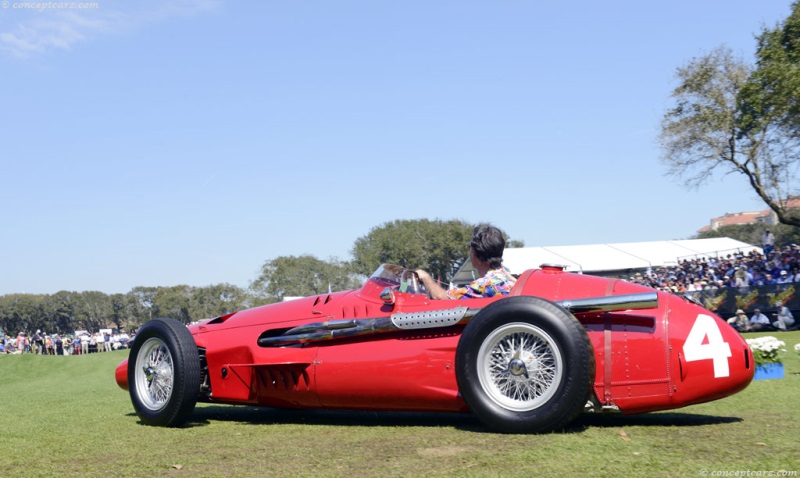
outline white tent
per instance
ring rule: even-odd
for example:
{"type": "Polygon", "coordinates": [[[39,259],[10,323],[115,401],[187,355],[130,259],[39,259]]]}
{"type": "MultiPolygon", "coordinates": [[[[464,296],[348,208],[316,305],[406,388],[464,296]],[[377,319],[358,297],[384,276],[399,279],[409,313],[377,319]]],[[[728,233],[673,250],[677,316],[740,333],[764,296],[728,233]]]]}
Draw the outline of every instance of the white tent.
{"type": "MultiPolygon", "coordinates": [[[[682,240],[566,246],[507,248],[504,253],[504,265],[516,276],[529,269],[539,268],[543,264],[554,264],[564,266],[566,271],[597,274],[677,265],[679,261],[696,258],[721,257],[737,253],[762,252],[762,248],[729,238],[682,240]]],[[[458,285],[474,280],[474,267],[467,261],[458,271],[452,281],[458,285]]]]}

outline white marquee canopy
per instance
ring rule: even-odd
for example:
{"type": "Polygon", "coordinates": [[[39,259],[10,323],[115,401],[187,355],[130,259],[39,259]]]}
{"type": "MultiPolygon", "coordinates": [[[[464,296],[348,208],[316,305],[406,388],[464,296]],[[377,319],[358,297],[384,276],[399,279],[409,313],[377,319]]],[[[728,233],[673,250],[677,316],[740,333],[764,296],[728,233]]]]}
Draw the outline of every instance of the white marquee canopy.
{"type": "MultiPolygon", "coordinates": [[[[512,274],[518,275],[526,270],[538,268],[543,264],[563,265],[567,271],[574,272],[596,274],[627,270],[674,266],[683,260],[697,258],[722,257],[739,252],[746,254],[752,251],[762,252],[762,248],[729,238],[682,240],[566,246],[507,248],[504,253],[504,266],[508,268],[512,274]]],[[[474,267],[467,261],[458,271],[453,279],[454,283],[461,284],[473,280],[474,267]]]]}

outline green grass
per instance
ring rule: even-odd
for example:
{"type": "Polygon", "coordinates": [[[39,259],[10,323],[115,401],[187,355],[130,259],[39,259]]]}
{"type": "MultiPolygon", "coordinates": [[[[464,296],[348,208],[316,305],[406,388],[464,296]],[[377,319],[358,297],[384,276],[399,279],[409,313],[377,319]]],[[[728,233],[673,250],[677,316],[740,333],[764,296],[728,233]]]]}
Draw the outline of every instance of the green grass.
{"type": "Polygon", "coordinates": [[[503,435],[486,432],[470,415],[304,411],[292,411],[200,404],[189,426],[175,430],[141,425],[132,410],[128,394],[116,387],[112,371],[127,354],[120,352],[74,357],[0,356],[0,476],[164,476],[168,477],[405,476],[527,477],[532,476],[702,476],[717,471],[800,471],[800,358],[791,348],[800,341],[800,332],[773,334],[786,342],[785,379],[753,382],[745,391],[727,399],[671,411],[632,416],[612,415],[584,415],[564,432],[542,435],[503,435]]]}

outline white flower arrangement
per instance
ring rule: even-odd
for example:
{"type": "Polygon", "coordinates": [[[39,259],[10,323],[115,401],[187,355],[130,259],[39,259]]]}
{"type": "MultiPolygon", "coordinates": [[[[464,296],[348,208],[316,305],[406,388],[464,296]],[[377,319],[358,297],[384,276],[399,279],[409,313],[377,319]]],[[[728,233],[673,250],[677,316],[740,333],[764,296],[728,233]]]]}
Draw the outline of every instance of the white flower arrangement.
{"type": "MultiPolygon", "coordinates": [[[[752,352],[757,365],[768,363],[783,363],[778,353],[786,351],[784,341],[778,340],[776,337],[770,336],[757,337],[759,338],[747,339],[746,341],[752,352]]],[[[795,350],[800,350],[796,344],[795,350]]]]}

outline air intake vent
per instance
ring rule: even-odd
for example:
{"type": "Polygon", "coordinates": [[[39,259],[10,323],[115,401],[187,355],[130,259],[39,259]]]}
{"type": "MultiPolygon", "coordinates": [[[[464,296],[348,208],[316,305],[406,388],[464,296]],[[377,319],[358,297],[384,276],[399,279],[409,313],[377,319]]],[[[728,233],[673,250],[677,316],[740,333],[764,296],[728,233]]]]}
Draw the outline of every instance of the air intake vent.
{"type": "Polygon", "coordinates": [[[308,374],[306,370],[309,365],[301,364],[288,365],[263,367],[257,368],[259,378],[263,386],[268,389],[272,389],[292,391],[299,390],[309,390],[310,387],[308,374]]]}

